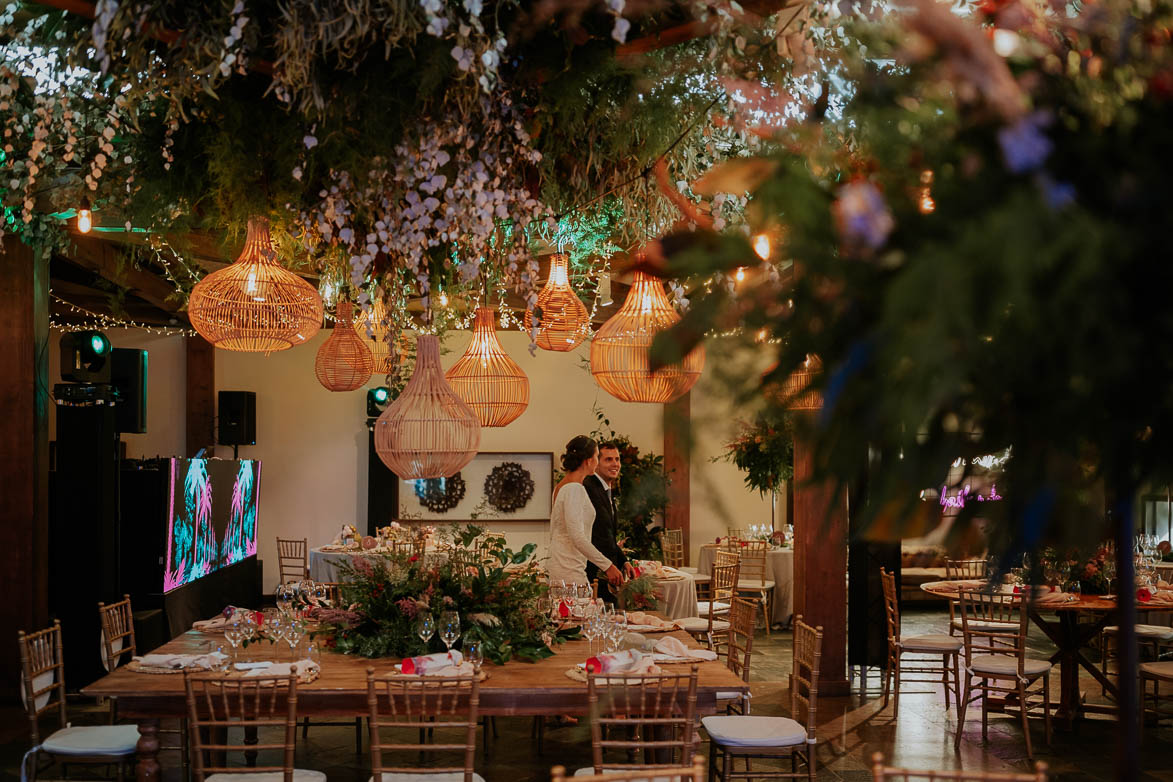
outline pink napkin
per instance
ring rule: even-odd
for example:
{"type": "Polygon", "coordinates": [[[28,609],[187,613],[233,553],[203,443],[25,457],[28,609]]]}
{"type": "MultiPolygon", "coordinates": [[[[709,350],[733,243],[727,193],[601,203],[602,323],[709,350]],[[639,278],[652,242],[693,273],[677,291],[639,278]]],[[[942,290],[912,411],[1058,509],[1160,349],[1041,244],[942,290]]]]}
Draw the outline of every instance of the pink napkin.
{"type": "Polygon", "coordinates": [[[717,659],[717,653],[707,649],[693,649],[688,647],[680,640],[672,636],[668,636],[659,640],[654,647],[654,651],[675,658],[690,658],[700,661],[709,661],[717,659]]]}
{"type": "Polygon", "coordinates": [[[438,653],[402,659],[400,667],[400,672],[406,675],[417,675],[424,676],[437,675],[441,676],[450,675],[461,675],[459,670],[463,660],[460,650],[454,650],[448,653],[438,653]],[[443,669],[456,669],[455,672],[444,673],[443,669]]]}
{"type": "Polygon", "coordinates": [[[588,673],[626,674],[639,675],[660,673],[660,669],[655,665],[653,656],[638,650],[633,649],[615,653],[604,653],[588,659],[585,666],[588,673]]]}

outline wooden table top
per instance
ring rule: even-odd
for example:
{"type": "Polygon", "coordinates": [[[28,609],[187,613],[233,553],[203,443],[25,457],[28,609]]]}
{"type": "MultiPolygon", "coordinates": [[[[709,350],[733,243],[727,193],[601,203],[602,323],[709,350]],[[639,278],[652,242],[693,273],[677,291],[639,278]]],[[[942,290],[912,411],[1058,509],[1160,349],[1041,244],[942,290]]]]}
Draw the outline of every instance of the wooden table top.
{"type": "MultiPolygon", "coordinates": [[[[587,714],[587,684],[570,679],[565,672],[587,658],[589,645],[584,639],[559,645],[555,655],[535,663],[513,661],[501,667],[485,661],[488,677],[480,684],[481,713],[495,715],[587,714]]],[[[299,712],[308,715],[352,716],[366,714],[366,669],[373,668],[377,674],[390,672],[400,661],[394,658],[372,659],[326,652],[322,655],[321,674],[316,681],[298,686],[299,712]]],[[[184,706],[184,683],[182,674],[151,674],[128,671],[124,666],[82,689],[83,695],[119,698],[119,713],[129,717],[152,717],[182,714],[184,706]]],[[[749,686],[719,661],[698,662],[698,712],[714,713],[716,691],[746,691],[749,686]]],[[[177,637],[155,651],[162,653],[206,653],[210,643],[219,643],[221,636],[192,630],[177,637]]],[[[667,673],[687,673],[689,664],[665,664],[660,667],[667,673]]],[[[697,643],[683,630],[670,633],[694,649],[697,643]]],[[[658,639],[670,634],[651,634],[647,637],[658,639]]],[[[266,660],[262,651],[252,657],[266,660]]]]}
{"type": "MultiPolygon", "coordinates": [[[[1117,600],[1113,597],[1089,594],[1080,596],[1075,600],[1064,603],[1034,602],[1031,606],[1032,610],[1042,612],[1064,612],[1073,611],[1096,612],[1109,612],[1117,609],[1117,600]]],[[[963,587],[968,591],[981,591],[986,582],[970,580],[942,581],[928,582],[921,585],[921,589],[931,594],[955,599],[963,587]]],[[[1137,609],[1141,611],[1173,611],[1173,603],[1163,602],[1154,602],[1144,603],[1137,601],[1137,609]]]]}

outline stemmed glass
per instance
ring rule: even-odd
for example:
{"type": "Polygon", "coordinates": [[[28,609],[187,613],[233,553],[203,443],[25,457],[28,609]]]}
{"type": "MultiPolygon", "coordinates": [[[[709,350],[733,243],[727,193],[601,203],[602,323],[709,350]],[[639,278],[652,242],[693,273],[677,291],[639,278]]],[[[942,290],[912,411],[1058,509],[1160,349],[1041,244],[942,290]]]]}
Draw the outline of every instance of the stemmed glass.
{"type": "Polygon", "coordinates": [[[474,671],[474,675],[479,675],[480,670],[483,663],[483,646],[480,640],[471,639],[466,636],[462,643],[464,657],[473,667],[474,671]]]}
{"type": "Polygon", "coordinates": [[[275,597],[278,608],[284,613],[289,611],[295,596],[295,591],[293,583],[284,583],[277,586],[275,593],[275,597]]]}
{"type": "Polygon", "coordinates": [[[581,626],[582,634],[588,639],[588,656],[594,656],[594,641],[599,635],[603,628],[602,624],[604,619],[598,614],[588,618],[581,626]]]}
{"type": "Polygon", "coordinates": [[[429,641],[436,631],[436,623],[432,614],[428,612],[420,614],[417,619],[416,626],[416,631],[422,642],[426,654],[429,641]]]}
{"type": "Polygon", "coordinates": [[[460,632],[460,620],[458,612],[454,611],[444,611],[441,615],[439,627],[439,632],[440,638],[446,646],[449,657],[451,660],[451,649],[459,636],[460,632]]]}
{"type": "Polygon", "coordinates": [[[295,662],[298,658],[297,651],[304,633],[302,626],[297,620],[285,621],[283,636],[290,649],[291,657],[295,662]]]}
{"type": "Polygon", "coordinates": [[[329,607],[329,601],[327,600],[328,590],[325,584],[321,583],[315,582],[313,586],[312,593],[313,605],[324,606],[329,607]]]}
{"type": "Polygon", "coordinates": [[[232,663],[236,662],[238,646],[243,639],[241,621],[234,616],[224,630],[224,637],[231,647],[231,651],[232,663]]]}

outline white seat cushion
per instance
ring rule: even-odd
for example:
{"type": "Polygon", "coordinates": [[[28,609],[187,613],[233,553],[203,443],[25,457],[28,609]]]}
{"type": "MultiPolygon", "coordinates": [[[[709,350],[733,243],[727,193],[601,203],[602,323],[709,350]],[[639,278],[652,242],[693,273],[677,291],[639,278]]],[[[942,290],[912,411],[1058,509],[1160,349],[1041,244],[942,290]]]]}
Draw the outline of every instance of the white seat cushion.
{"type": "MultiPolygon", "coordinates": [[[[418,773],[399,773],[383,772],[381,776],[382,782],[463,782],[464,776],[462,772],[449,772],[429,774],[422,771],[418,773]]],[[[472,776],[473,782],[484,782],[483,778],[478,774],[474,772],[472,776]]],[[[370,782],[375,782],[375,778],[371,777],[370,782]]],[[[321,779],[325,780],[324,774],[321,779]]]]}
{"type": "MultiPolygon", "coordinates": [[[[712,610],[714,614],[727,613],[731,607],[729,603],[719,602],[712,602],[712,610]]],[[[707,617],[710,609],[710,601],[698,601],[697,606],[698,615],[702,617],[707,617]]]]}
{"type": "MultiPolygon", "coordinates": [[[[1018,669],[1017,658],[1007,655],[981,655],[973,657],[970,667],[974,672],[1006,676],[1016,676],[1018,669]]],[[[1026,658],[1024,662],[1024,675],[1031,677],[1046,673],[1051,669],[1052,665],[1049,661],[1026,658]]]]}
{"type": "Polygon", "coordinates": [[[783,717],[752,716],[740,715],[723,715],[719,716],[707,716],[702,719],[702,724],[713,741],[718,744],[739,747],[778,747],[799,745],[805,742],[807,738],[806,730],[795,720],[783,717]]]}
{"type": "MultiPolygon", "coordinates": [[[[998,621],[985,622],[969,621],[969,629],[973,632],[985,632],[1008,633],[1016,632],[1019,625],[1018,622],[996,622],[998,621]]],[[[962,619],[955,619],[951,626],[959,630],[963,630],[962,619]]]]}
{"type": "MultiPolygon", "coordinates": [[[[253,772],[251,773],[219,773],[207,776],[204,782],[283,782],[284,776],[282,772],[253,772]]],[[[326,782],[327,778],[323,772],[313,770],[293,769],[293,779],[297,782],[326,782]]]]}
{"type": "Polygon", "coordinates": [[[1143,677],[1171,680],[1173,680],[1173,661],[1166,661],[1164,662],[1152,662],[1140,664],[1139,669],[1143,677]]]}
{"type": "Polygon", "coordinates": [[[699,572],[697,567],[689,566],[678,567],[677,569],[683,572],[696,576],[699,572]]]}
{"type": "Polygon", "coordinates": [[[899,642],[906,651],[959,651],[963,645],[963,641],[959,637],[942,634],[929,634],[920,636],[902,637],[899,642]]]}
{"type": "MultiPolygon", "coordinates": [[[[707,618],[695,617],[688,617],[686,618],[672,620],[682,629],[690,633],[707,632],[709,628],[709,622],[707,618]]],[[[712,623],[712,628],[713,632],[723,632],[729,629],[729,623],[726,621],[714,619],[712,623]]]]}
{"type": "Polygon", "coordinates": [[[756,591],[761,590],[769,590],[774,588],[775,584],[774,580],[740,579],[737,584],[737,590],[752,590],[756,591]]]}
{"type": "Polygon", "coordinates": [[[48,752],[61,755],[103,755],[120,756],[134,754],[140,735],[136,725],[107,725],[105,726],[82,726],[65,728],[55,732],[43,741],[41,747],[48,752]]]}
{"type": "Polygon", "coordinates": [[[719,691],[715,694],[718,701],[725,700],[739,700],[745,698],[747,693],[740,691],[719,691]]]}
{"type": "MultiPolygon", "coordinates": [[[[658,776],[652,777],[637,778],[631,782],[680,782],[680,778],[676,776],[658,776]]],[[[594,767],[578,768],[573,776],[577,777],[594,775],[594,767]]],[[[623,771],[631,771],[631,768],[626,769],[604,768],[602,773],[617,773],[623,771]]]]}
{"type": "MultiPolygon", "coordinates": [[[[1152,640],[1173,640],[1173,627],[1149,625],[1145,624],[1137,624],[1135,627],[1137,637],[1152,640]]],[[[1108,626],[1103,629],[1104,634],[1115,635],[1119,633],[1119,626],[1108,626]]]]}

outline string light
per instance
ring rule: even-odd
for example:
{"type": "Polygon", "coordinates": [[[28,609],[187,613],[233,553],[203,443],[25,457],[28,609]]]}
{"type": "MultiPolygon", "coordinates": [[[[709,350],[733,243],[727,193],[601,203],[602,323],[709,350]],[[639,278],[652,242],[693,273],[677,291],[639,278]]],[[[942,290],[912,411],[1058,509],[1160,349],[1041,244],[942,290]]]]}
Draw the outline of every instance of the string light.
{"type": "Polygon", "coordinates": [[[93,226],[92,215],[88,198],[82,197],[77,214],[77,227],[79,231],[84,234],[90,232],[93,226]]]}
{"type": "Polygon", "coordinates": [[[120,328],[140,330],[157,336],[196,336],[197,332],[190,328],[156,326],[91,311],[73,304],[50,292],[51,299],[69,308],[70,313],[82,316],[89,320],[79,323],[64,323],[51,316],[49,324],[50,328],[63,332],[72,332],[96,330],[101,331],[112,328],[120,328]]]}
{"type": "Polygon", "coordinates": [[[922,214],[931,214],[935,209],[935,202],[931,196],[931,185],[933,181],[933,172],[929,169],[924,169],[920,175],[920,180],[921,186],[919,191],[918,208],[922,214]]]}
{"type": "Polygon", "coordinates": [[[752,244],[754,252],[763,260],[768,260],[771,254],[771,240],[767,233],[763,232],[753,236],[752,244]]]}
{"type": "Polygon", "coordinates": [[[743,282],[745,278],[745,267],[737,267],[734,277],[737,282],[743,282]]]}

